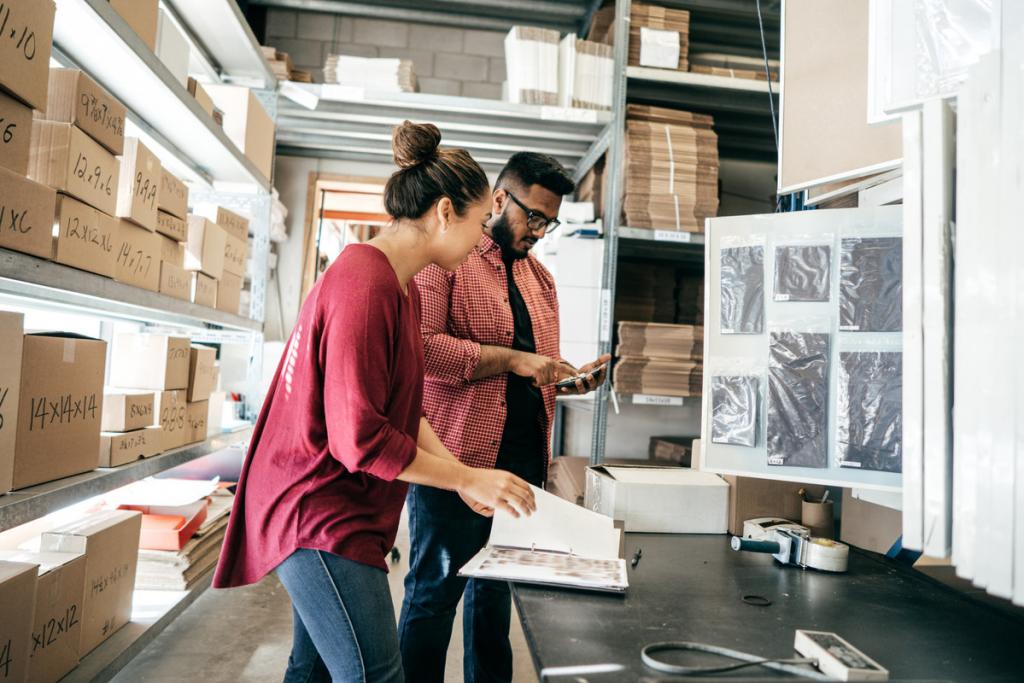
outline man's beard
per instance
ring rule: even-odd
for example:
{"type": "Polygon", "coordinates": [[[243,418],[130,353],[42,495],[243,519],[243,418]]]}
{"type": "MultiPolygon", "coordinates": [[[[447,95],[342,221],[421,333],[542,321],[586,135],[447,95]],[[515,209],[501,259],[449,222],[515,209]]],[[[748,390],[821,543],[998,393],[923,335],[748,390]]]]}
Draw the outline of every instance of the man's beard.
{"type": "Polygon", "coordinates": [[[528,251],[514,247],[515,238],[506,215],[502,214],[494,218],[491,225],[491,236],[493,240],[499,247],[506,258],[515,259],[521,259],[525,258],[529,255],[528,251]]]}

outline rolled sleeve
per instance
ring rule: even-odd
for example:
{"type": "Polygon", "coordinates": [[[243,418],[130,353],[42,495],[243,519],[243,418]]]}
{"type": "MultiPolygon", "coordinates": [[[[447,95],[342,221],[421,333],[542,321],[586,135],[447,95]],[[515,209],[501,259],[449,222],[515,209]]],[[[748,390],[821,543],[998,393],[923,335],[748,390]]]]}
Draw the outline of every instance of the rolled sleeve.
{"type": "Polygon", "coordinates": [[[453,275],[434,265],[430,265],[417,275],[416,280],[420,292],[421,308],[421,331],[424,339],[425,373],[429,379],[455,384],[464,384],[471,381],[480,361],[481,351],[480,344],[472,340],[459,338],[448,333],[448,323],[450,316],[453,275]]]}

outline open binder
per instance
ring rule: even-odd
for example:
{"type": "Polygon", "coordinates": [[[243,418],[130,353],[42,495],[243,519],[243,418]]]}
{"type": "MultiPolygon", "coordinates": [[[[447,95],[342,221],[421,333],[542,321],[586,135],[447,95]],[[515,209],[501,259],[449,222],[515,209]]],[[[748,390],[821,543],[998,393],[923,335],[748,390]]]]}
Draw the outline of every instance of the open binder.
{"type": "Polygon", "coordinates": [[[626,564],[619,556],[621,531],[615,528],[612,519],[585,509],[532,486],[538,507],[532,516],[516,518],[501,510],[496,511],[488,544],[459,571],[460,576],[610,592],[624,592],[628,587],[626,564]]]}

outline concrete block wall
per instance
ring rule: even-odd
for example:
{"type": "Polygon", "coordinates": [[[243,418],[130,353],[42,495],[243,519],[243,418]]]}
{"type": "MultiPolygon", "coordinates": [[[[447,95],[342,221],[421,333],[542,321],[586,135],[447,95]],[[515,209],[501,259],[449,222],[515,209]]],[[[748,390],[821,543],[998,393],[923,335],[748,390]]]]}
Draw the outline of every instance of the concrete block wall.
{"type": "Polygon", "coordinates": [[[313,73],[316,82],[323,82],[322,67],[329,54],[342,54],[369,57],[394,57],[413,60],[421,92],[501,100],[501,87],[506,75],[503,32],[455,28],[416,23],[362,18],[296,10],[272,8],[267,13],[265,43],[290,54],[296,67],[313,73]]]}

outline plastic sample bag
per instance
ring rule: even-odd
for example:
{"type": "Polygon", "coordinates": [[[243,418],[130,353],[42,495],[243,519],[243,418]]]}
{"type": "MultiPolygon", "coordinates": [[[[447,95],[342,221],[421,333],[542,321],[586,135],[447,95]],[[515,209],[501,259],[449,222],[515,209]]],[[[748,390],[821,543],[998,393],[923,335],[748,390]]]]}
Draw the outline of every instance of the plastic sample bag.
{"type": "Polygon", "coordinates": [[[721,334],[762,334],[764,327],[764,245],[729,246],[724,239],[720,260],[721,334]]]}
{"type": "Polygon", "coordinates": [[[744,375],[714,376],[711,381],[712,419],[712,442],[717,443],[752,447],[756,446],[757,436],[758,396],[760,382],[758,376],[744,375]]]}
{"type": "Polygon", "coordinates": [[[880,332],[900,332],[902,328],[902,239],[898,237],[869,237],[865,238],[843,238],[841,243],[840,315],[839,329],[845,331],[880,332]]]}
{"type": "Polygon", "coordinates": [[[770,334],[768,378],[767,427],[767,453],[769,465],[818,468],[827,467],[829,335],[825,333],[778,331],[770,334]]]}
{"type": "Polygon", "coordinates": [[[902,472],[902,354],[898,352],[840,352],[839,359],[837,454],[840,466],[897,473],[902,472]]]}
{"type": "Polygon", "coordinates": [[[775,246],[775,257],[774,300],[782,302],[824,302],[829,300],[830,284],[831,246],[822,244],[812,245],[789,245],[775,246]]]}

